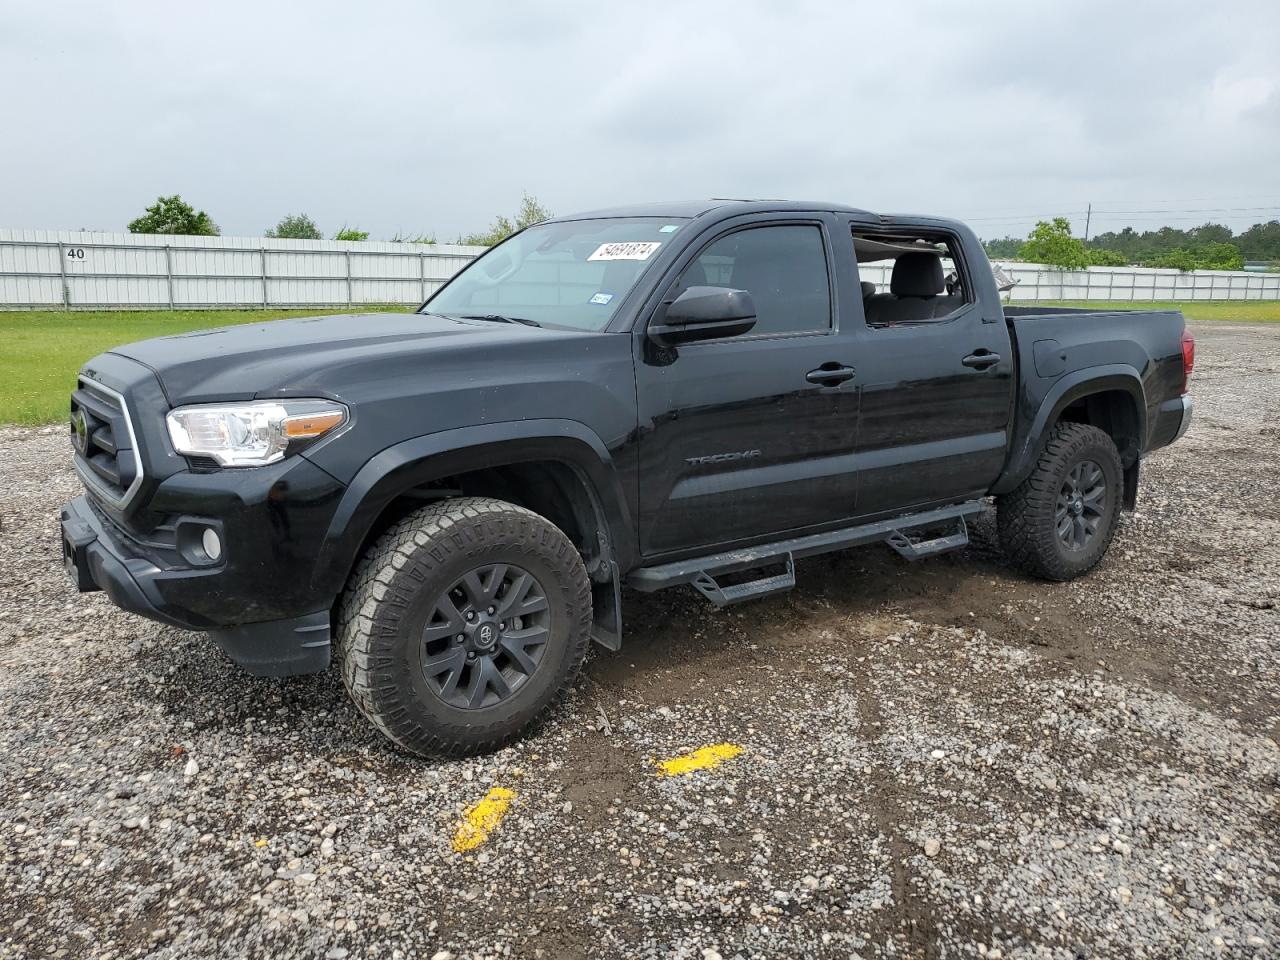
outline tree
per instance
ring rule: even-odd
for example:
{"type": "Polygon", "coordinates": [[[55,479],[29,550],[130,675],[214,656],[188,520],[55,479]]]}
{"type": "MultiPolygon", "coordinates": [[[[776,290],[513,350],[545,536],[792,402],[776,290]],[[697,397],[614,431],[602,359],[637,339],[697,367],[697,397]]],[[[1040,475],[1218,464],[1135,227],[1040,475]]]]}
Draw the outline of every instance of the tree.
{"type": "Polygon", "coordinates": [[[1235,237],[1226,225],[1209,223],[1186,230],[1166,226],[1153,231],[1138,232],[1129,226],[1120,231],[1100,234],[1086,244],[1094,263],[1101,263],[1096,257],[1116,253],[1122,255],[1126,263],[1182,269],[1241,269],[1245,260],[1280,259],[1280,221],[1269,224],[1259,224],[1235,237]],[[1267,246],[1258,242],[1267,234],[1270,229],[1275,240],[1270,257],[1266,255],[1267,246]]]}
{"type": "Polygon", "coordinates": [[[1273,220],[1266,223],[1256,224],[1236,237],[1235,240],[1244,259],[1259,261],[1280,261],[1280,220],[1273,220]]]}
{"type": "Polygon", "coordinates": [[[1158,268],[1175,269],[1182,271],[1190,271],[1196,269],[1197,264],[1193,255],[1190,251],[1184,248],[1177,248],[1149,259],[1144,265],[1158,268]]]}
{"type": "Polygon", "coordinates": [[[311,218],[304,213],[287,215],[280,220],[276,227],[265,231],[264,235],[269,238],[294,239],[322,239],[322,233],[311,218]]]}
{"type": "Polygon", "coordinates": [[[460,238],[460,243],[472,245],[493,246],[515,233],[549,218],[553,215],[537,199],[527,193],[522,196],[521,206],[513,221],[502,215],[497,216],[487,232],[470,234],[460,238]]]}
{"type": "Polygon", "coordinates": [[[203,211],[196,211],[177,194],[167,197],[158,197],[156,203],[147,208],[143,215],[128,224],[129,232],[139,234],[169,234],[205,236],[216,236],[220,234],[219,226],[203,211]]]}
{"type": "Polygon", "coordinates": [[[1088,266],[1089,260],[1083,241],[1071,236],[1070,223],[1066,218],[1058,217],[1051,222],[1038,222],[1019,251],[1019,257],[1027,261],[1041,263],[1063,269],[1081,269],[1088,266]]]}
{"type": "Polygon", "coordinates": [[[1089,248],[1086,252],[1089,265],[1104,266],[1126,266],[1129,262],[1122,253],[1113,250],[1089,248]]]}
{"type": "Polygon", "coordinates": [[[1213,242],[1205,244],[1194,251],[1198,269],[1223,270],[1241,270],[1244,265],[1244,258],[1236,245],[1229,242],[1213,242]]]}
{"type": "Polygon", "coordinates": [[[1016,258],[1024,241],[1015,237],[1007,236],[1003,238],[989,240],[984,243],[984,247],[989,258],[994,259],[1007,259],[1016,258]]]}
{"type": "Polygon", "coordinates": [[[1213,243],[1231,243],[1234,237],[1230,228],[1222,224],[1207,223],[1187,231],[1188,238],[1196,245],[1205,245],[1213,243]]]}
{"type": "Polygon", "coordinates": [[[344,224],[342,228],[336,232],[333,238],[334,240],[349,241],[364,241],[368,239],[369,235],[369,231],[362,231],[357,228],[349,228],[344,224]]]}

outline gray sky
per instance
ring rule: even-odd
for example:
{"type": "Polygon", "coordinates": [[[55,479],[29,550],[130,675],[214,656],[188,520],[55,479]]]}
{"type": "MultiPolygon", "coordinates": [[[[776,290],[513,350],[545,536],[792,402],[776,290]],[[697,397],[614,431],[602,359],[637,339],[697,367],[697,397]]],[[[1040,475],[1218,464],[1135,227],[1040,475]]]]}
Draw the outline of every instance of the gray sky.
{"type": "Polygon", "coordinates": [[[515,209],[527,190],[557,213],[643,200],[731,196],[837,200],[872,209],[937,213],[967,218],[983,236],[1024,235],[1034,219],[1095,208],[1093,230],[1223,221],[1237,228],[1280,216],[1280,8],[1278,3],[895,3],[706,2],[584,3],[158,3],[0,0],[0,226],[120,230],[159,194],[177,193],[215,218],[226,235],[257,235],[288,212],[306,211],[330,234],[345,222],[385,239],[397,231],[435,233],[443,242],[515,209]]]}

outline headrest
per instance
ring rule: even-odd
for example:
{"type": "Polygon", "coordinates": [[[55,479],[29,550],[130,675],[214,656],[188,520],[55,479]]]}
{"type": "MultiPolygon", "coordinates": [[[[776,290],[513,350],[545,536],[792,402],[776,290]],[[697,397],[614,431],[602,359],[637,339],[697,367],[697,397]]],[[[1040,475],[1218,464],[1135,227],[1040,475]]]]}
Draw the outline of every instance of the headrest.
{"type": "Polygon", "coordinates": [[[940,257],[936,253],[912,251],[897,258],[892,272],[890,288],[892,294],[901,297],[933,297],[944,291],[944,280],[940,257]]]}
{"type": "Polygon", "coordinates": [[[861,289],[863,300],[875,294],[877,285],[869,281],[861,281],[861,289]]]}
{"type": "Polygon", "coordinates": [[[701,261],[696,259],[688,264],[680,280],[686,288],[694,286],[704,286],[709,284],[705,268],[701,261]]]}

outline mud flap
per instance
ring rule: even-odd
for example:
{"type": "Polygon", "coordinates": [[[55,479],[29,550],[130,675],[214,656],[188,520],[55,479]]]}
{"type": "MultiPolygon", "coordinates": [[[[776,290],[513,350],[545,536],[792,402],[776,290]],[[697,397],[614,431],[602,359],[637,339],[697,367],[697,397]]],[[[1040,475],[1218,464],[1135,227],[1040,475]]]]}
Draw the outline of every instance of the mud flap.
{"type": "Polygon", "coordinates": [[[1133,464],[1123,471],[1123,486],[1122,509],[1129,512],[1136,510],[1141,458],[1137,458],[1133,464]]]}
{"type": "Polygon", "coordinates": [[[606,649],[613,651],[620,650],[622,634],[621,591],[619,567],[615,561],[609,560],[610,578],[604,583],[592,582],[593,621],[590,633],[591,638],[606,649]]]}

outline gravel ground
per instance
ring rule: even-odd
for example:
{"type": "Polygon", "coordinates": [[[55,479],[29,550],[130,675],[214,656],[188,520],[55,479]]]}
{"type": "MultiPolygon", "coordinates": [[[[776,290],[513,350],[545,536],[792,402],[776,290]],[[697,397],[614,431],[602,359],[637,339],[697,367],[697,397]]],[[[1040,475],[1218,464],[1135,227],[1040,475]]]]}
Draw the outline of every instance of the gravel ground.
{"type": "Polygon", "coordinates": [[[120,613],[99,596],[76,597],[62,577],[54,537],[57,505],[78,491],[62,429],[0,430],[0,957],[690,957],[1053,957],[1280,957],[1280,860],[1276,802],[1280,783],[1280,549],[1280,326],[1200,326],[1195,425],[1181,443],[1147,461],[1139,512],[1126,518],[1106,563],[1087,579],[1058,586],[1017,577],[996,563],[987,522],[969,551],[909,565],[881,547],[805,562],[793,594],[719,612],[688,591],[627,599],[629,640],[622,654],[595,653],[572,698],[534,738],[494,756],[465,762],[424,763],[390,748],[349,706],[336,674],[280,682],[240,675],[206,640],[120,613]],[[508,815],[486,843],[456,854],[451,842],[463,812],[496,785],[515,792],[508,815]],[[744,749],[715,769],[659,778],[654,761],[721,741],[744,749]]]}

